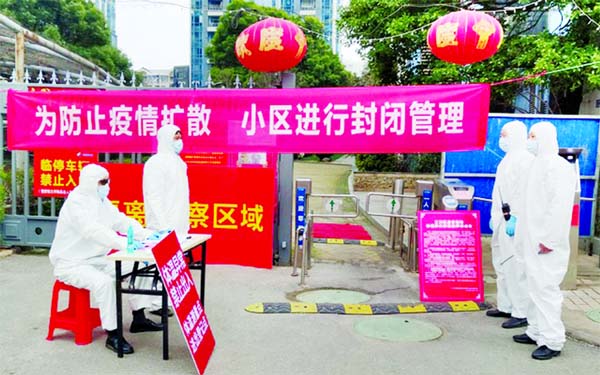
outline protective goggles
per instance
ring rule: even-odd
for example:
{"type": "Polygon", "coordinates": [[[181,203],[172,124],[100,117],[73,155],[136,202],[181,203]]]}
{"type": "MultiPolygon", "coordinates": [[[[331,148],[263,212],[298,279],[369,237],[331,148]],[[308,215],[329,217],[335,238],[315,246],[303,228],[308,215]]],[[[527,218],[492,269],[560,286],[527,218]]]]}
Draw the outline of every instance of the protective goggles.
{"type": "Polygon", "coordinates": [[[110,181],[110,179],[108,178],[104,179],[98,181],[100,185],[105,186],[103,185],[107,185],[110,181]]]}

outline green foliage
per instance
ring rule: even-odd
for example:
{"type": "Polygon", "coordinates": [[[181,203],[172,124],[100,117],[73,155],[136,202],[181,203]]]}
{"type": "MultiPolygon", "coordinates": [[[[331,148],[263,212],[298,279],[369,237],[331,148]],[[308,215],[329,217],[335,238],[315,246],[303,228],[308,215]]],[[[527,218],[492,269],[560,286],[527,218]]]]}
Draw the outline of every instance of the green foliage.
{"type": "Polygon", "coordinates": [[[356,163],[358,170],[366,172],[394,172],[417,173],[439,173],[441,166],[441,154],[436,153],[434,154],[360,154],[356,155],[356,163]]]}
{"type": "Polygon", "coordinates": [[[441,169],[441,154],[437,153],[430,154],[402,154],[399,170],[400,172],[417,173],[439,173],[441,169]]]}
{"type": "Polygon", "coordinates": [[[103,15],[90,1],[84,0],[0,0],[0,12],[15,20],[24,27],[76,53],[100,66],[107,71],[114,77],[118,77],[122,71],[127,81],[131,79],[132,74],[130,61],[123,53],[110,43],[110,32],[103,15]]]}
{"type": "Polygon", "coordinates": [[[399,172],[400,161],[397,154],[357,154],[355,159],[357,167],[359,171],[370,172],[399,172]]]}
{"type": "Polygon", "coordinates": [[[6,204],[8,200],[8,193],[10,189],[9,185],[10,181],[9,175],[4,170],[0,170],[0,203],[2,206],[0,210],[0,222],[3,221],[5,214],[5,210],[6,204]]]}
{"type": "Polygon", "coordinates": [[[251,76],[256,87],[271,87],[278,84],[278,77],[270,73],[251,72],[241,65],[235,55],[235,42],[238,36],[245,28],[267,16],[282,18],[292,21],[302,28],[307,38],[308,50],[306,55],[300,64],[292,70],[296,73],[296,87],[321,87],[348,86],[356,80],[351,73],[345,70],[338,57],[333,52],[322,36],[323,26],[317,18],[308,16],[304,18],[288,14],[280,9],[260,6],[254,3],[241,0],[234,0],[229,3],[227,11],[220,19],[216,32],[206,52],[212,63],[211,77],[214,82],[219,82],[228,87],[232,87],[237,74],[245,86],[251,76]]]}
{"type": "MultiPolygon", "coordinates": [[[[550,0],[532,4],[524,9],[521,2],[514,0],[503,2],[479,2],[487,11],[504,9],[508,7],[522,7],[517,13],[495,12],[494,16],[503,24],[505,38],[498,52],[487,60],[464,67],[442,61],[434,57],[419,59],[423,51],[428,52],[426,37],[430,24],[442,15],[458,10],[455,1],[443,0],[429,0],[424,4],[410,0],[351,0],[350,4],[340,12],[340,21],[338,25],[347,36],[360,44],[367,60],[371,79],[378,85],[392,85],[433,84],[471,82],[495,82],[539,73],[545,70],[554,73],[522,83],[498,85],[492,88],[491,111],[512,111],[513,100],[524,84],[543,84],[550,88],[553,100],[551,111],[555,113],[577,113],[583,91],[600,88],[600,70],[598,64],[572,69],[568,68],[600,61],[600,31],[578,10],[563,13],[566,26],[551,33],[539,31],[546,11],[553,8],[562,9],[571,2],[567,0],[550,0]]],[[[600,20],[600,7],[597,0],[580,0],[576,3],[591,19],[600,20]]]]}

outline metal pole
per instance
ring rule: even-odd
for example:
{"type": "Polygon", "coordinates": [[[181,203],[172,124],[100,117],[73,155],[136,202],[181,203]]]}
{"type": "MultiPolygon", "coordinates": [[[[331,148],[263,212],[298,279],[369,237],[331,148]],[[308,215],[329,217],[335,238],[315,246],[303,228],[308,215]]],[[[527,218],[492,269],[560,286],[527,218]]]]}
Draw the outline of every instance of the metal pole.
{"type": "Polygon", "coordinates": [[[16,32],[15,41],[15,82],[22,83],[24,79],[24,73],[25,51],[25,45],[24,40],[25,40],[23,31],[16,32]]]}
{"type": "MultiPolygon", "coordinates": [[[[302,253],[302,263],[300,275],[300,281],[299,285],[304,287],[305,283],[305,277],[308,276],[308,264],[309,250],[307,247],[302,253]]],[[[311,219],[310,218],[307,222],[306,233],[310,232],[311,219]]],[[[306,237],[304,240],[304,245],[305,243],[308,247],[308,240],[306,237]]]]}

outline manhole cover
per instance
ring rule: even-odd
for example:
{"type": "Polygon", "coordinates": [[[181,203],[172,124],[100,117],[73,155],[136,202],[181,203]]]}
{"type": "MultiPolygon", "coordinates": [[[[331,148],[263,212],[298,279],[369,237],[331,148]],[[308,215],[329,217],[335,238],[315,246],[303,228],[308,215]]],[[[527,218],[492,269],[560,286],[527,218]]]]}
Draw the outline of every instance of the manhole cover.
{"type": "Polygon", "coordinates": [[[587,317],[593,321],[600,323],[600,309],[594,309],[596,310],[591,310],[586,313],[587,317]]]}
{"type": "Polygon", "coordinates": [[[321,303],[331,303],[354,304],[361,303],[369,300],[370,296],[364,293],[350,290],[338,289],[320,289],[299,293],[296,297],[297,300],[302,302],[321,303]]]}
{"type": "Polygon", "coordinates": [[[364,336],[388,341],[405,342],[418,342],[435,340],[442,335],[442,330],[433,324],[421,321],[403,318],[394,317],[376,318],[372,318],[363,320],[358,322],[354,325],[354,330],[358,333],[364,336]]]}

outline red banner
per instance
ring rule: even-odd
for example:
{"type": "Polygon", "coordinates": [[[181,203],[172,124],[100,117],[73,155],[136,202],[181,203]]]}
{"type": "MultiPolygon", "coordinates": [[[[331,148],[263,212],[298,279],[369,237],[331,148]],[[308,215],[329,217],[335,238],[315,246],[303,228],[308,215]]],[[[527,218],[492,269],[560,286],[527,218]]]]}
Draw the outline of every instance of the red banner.
{"type": "MultiPolygon", "coordinates": [[[[208,233],[213,236],[208,247],[207,264],[232,264],[271,269],[273,260],[273,225],[275,204],[275,180],[273,168],[236,168],[214,167],[199,165],[188,165],[188,172],[190,191],[190,233],[208,233]]],[[[101,164],[109,170],[111,181],[109,198],[121,211],[137,220],[144,226],[144,209],[142,183],[143,164],[101,164]]]]}
{"type": "Polygon", "coordinates": [[[360,153],[398,153],[455,151],[483,149],[486,138],[490,88],[488,84],[462,84],[458,85],[430,85],[403,87],[356,87],[299,89],[173,90],[20,92],[9,89],[7,102],[8,146],[10,150],[30,150],[56,147],[99,152],[154,152],[156,148],[156,131],[164,124],[175,124],[181,128],[187,152],[360,153]]]}
{"type": "Polygon", "coordinates": [[[482,302],[484,298],[481,240],[478,211],[418,211],[419,231],[419,265],[420,299],[425,302],[471,301],[482,302]]]}
{"type": "Polygon", "coordinates": [[[34,169],[33,173],[34,181],[33,183],[34,187],[33,195],[40,197],[65,197],[78,185],[79,179],[79,173],[83,166],[89,163],[93,163],[97,162],[97,154],[93,153],[86,153],[67,150],[42,150],[34,152],[34,169]]]}
{"type": "Polygon", "coordinates": [[[215,340],[209,325],[207,317],[202,305],[185,257],[174,232],[172,232],[152,249],[154,257],[170,301],[175,310],[177,319],[189,349],[198,373],[203,374],[215,346],[215,340]]]}

